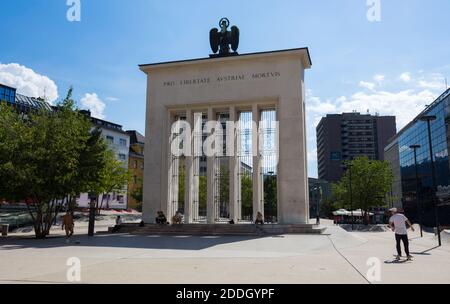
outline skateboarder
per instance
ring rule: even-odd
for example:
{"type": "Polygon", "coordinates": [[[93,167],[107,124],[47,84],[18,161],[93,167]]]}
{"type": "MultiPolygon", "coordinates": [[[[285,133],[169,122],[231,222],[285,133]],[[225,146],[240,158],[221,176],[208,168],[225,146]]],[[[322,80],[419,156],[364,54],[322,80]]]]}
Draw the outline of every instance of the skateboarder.
{"type": "Polygon", "coordinates": [[[397,260],[400,260],[402,256],[401,242],[403,242],[408,261],[411,261],[413,257],[410,255],[409,246],[409,242],[407,228],[407,224],[414,232],[414,228],[411,223],[401,210],[395,208],[390,210],[393,214],[389,221],[389,226],[395,233],[396,242],[397,246],[397,260]]]}

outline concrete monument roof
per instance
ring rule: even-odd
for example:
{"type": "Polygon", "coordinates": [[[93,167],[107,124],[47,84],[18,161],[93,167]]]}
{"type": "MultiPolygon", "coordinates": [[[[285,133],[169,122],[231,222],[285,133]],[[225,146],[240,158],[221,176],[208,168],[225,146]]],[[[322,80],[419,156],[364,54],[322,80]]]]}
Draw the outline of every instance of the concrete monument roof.
{"type": "Polygon", "coordinates": [[[311,68],[312,64],[310,53],[308,47],[298,48],[282,50],[263,52],[250,53],[233,56],[206,58],[202,58],[185,60],[165,62],[157,63],[143,64],[139,65],[140,69],[145,72],[152,69],[174,67],[184,66],[188,65],[197,64],[201,62],[223,62],[233,60],[240,60],[269,57],[276,55],[282,54],[287,55],[298,55],[302,56],[303,66],[307,69],[311,68]]]}

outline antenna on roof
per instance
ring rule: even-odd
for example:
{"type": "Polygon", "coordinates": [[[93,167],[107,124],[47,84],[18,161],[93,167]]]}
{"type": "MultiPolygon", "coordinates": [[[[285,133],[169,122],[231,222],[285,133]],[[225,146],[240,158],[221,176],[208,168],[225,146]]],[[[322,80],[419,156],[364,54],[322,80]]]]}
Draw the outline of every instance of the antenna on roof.
{"type": "Polygon", "coordinates": [[[446,76],[445,81],[446,89],[448,89],[447,77],[446,76]]]}
{"type": "Polygon", "coordinates": [[[46,101],[46,87],[44,87],[44,101],[46,101]]]}

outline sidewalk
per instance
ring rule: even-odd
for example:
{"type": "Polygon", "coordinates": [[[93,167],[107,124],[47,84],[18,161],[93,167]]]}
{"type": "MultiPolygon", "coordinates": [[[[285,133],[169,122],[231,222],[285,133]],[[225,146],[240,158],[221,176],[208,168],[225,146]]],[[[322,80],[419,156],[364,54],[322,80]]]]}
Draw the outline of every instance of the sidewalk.
{"type": "Polygon", "coordinates": [[[432,235],[427,234],[424,239],[418,239],[416,235],[411,235],[412,241],[411,247],[416,257],[414,263],[392,264],[395,245],[392,232],[370,233],[349,233],[336,226],[329,226],[328,231],[329,235],[290,235],[275,237],[189,237],[113,235],[100,235],[90,238],[84,235],[78,235],[73,238],[70,244],[66,244],[63,236],[46,240],[20,239],[0,239],[0,283],[44,283],[49,282],[66,283],[67,259],[71,257],[79,257],[82,267],[82,283],[159,283],[202,284],[209,283],[222,284],[226,283],[233,284],[260,283],[272,284],[285,283],[290,284],[307,283],[368,284],[366,274],[370,267],[366,264],[369,258],[376,257],[381,263],[381,283],[450,283],[450,243],[446,242],[442,248],[427,251],[435,246],[437,242],[432,235]]]}

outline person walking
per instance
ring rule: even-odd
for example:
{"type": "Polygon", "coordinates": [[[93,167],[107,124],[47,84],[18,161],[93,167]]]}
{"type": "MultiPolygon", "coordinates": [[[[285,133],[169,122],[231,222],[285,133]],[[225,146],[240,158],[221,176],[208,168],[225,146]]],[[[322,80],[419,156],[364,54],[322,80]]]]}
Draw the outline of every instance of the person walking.
{"type": "Polygon", "coordinates": [[[404,215],[402,211],[395,208],[390,210],[393,214],[389,221],[389,225],[391,229],[395,232],[396,243],[397,249],[397,255],[396,259],[399,260],[401,259],[402,255],[401,243],[403,242],[404,247],[408,262],[411,261],[413,257],[410,255],[409,246],[408,231],[407,224],[414,233],[414,228],[408,218],[404,215]]]}
{"type": "Polygon", "coordinates": [[[66,234],[66,241],[68,242],[70,238],[74,233],[74,220],[72,215],[70,211],[66,211],[68,212],[64,215],[62,223],[62,230],[66,229],[65,230],[66,234]]]}

